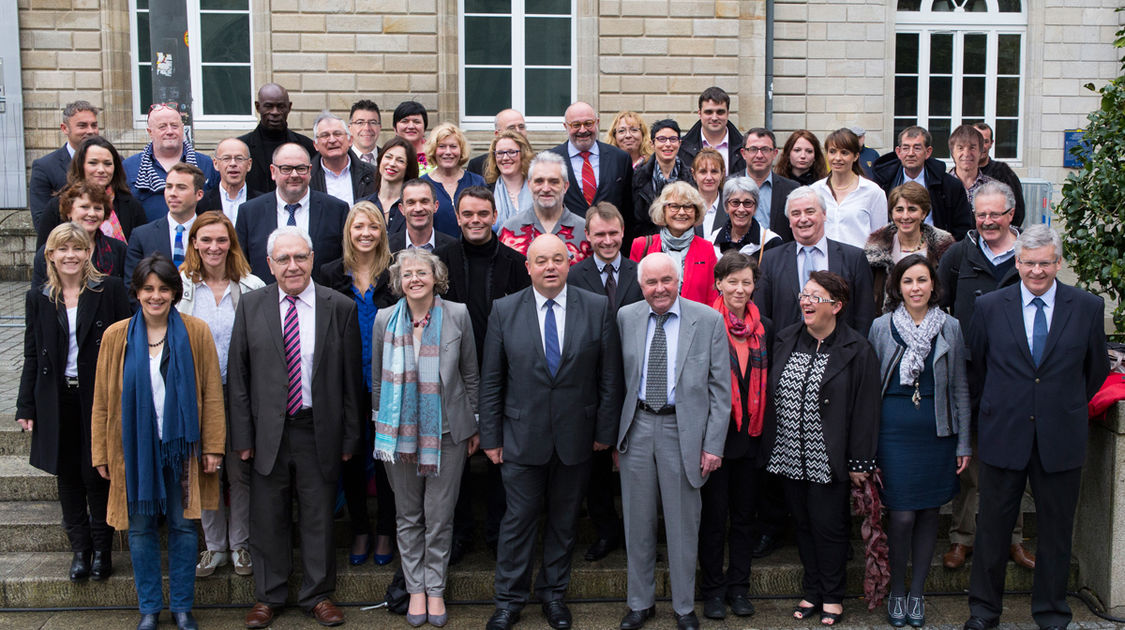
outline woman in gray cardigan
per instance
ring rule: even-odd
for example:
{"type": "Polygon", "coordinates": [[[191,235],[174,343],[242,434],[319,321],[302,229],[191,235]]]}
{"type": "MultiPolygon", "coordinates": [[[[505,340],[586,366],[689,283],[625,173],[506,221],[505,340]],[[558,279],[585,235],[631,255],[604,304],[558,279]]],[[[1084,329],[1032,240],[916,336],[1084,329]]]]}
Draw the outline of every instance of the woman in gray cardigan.
{"type": "Polygon", "coordinates": [[[941,296],[934,266],[924,255],[912,254],[894,265],[887,286],[889,311],[874,321],[868,337],[880,361],[883,402],[877,462],[883,477],[883,501],[890,512],[888,538],[891,573],[888,620],[894,627],[924,625],[923,587],[936,541],[939,507],[953,498],[959,487],[957,477],[967,466],[970,454],[970,409],[965,360],[965,344],[958,321],[937,307],[941,296]],[[911,554],[915,560],[909,593],[905,589],[906,566],[911,554]]]}

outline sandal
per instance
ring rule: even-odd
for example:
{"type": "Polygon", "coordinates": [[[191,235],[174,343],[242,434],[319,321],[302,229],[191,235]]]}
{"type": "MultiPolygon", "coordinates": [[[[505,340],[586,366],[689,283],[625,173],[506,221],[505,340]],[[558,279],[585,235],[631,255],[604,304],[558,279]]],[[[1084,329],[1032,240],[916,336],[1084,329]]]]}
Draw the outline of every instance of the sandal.
{"type": "Polygon", "coordinates": [[[799,603],[793,610],[793,617],[798,620],[804,620],[818,612],[822,606],[815,604],[804,606],[799,603]]]}
{"type": "Polygon", "coordinates": [[[827,612],[822,610],[820,614],[821,615],[820,620],[821,625],[826,626],[833,626],[840,622],[844,616],[844,612],[835,613],[827,612]]]}

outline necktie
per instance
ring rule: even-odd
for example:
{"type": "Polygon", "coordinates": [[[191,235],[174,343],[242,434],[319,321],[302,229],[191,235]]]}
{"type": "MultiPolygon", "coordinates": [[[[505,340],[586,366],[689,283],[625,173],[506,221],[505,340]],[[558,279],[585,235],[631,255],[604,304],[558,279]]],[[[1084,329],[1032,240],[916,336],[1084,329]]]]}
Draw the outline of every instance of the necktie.
{"type": "Polygon", "coordinates": [[[588,151],[582,151],[578,153],[583,158],[582,175],[582,191],[587,205],[592,205],[596,196],[597,188],[597,184],[593,168],[589,158],[592,152],[588,151]]]}
{"type": "Polygon", "coordinates": [[[374,162],[374,157],[372,153],[363,153],[360,157],[361,161],[370,164],[374,162]]]}
{"type": "Polygon", "coordinates": [[[301,358],[299,320],[296,304],[298,298],[294,296],[285,296],[289,304],[284,321],[283,332],[283,340],[288,377],[288,390],[286,412],[291,416],[296,415],[302,407],[301,358]]]}
{"type": "Polygon", "coordinates": [[[183,225],[177,225],[175,229],[175,236],[173,250],[173,263],[178,268],[183,262],[185,257],[185,253],[183,241],[183,234],[185,229],[183,225]]]}
{"type": "Polygon", "coordinates": [[[1039,297],[1035,297],[1031,302],[1036,308],[1033,322],[1031,351],[1033,360],[1036,366],[1040,364],[1047,338],[1048,330],[1045,312],[1045,302],[1039,297]]]}
{"type": "Polygon", "coordinates": [[[801,275],[801,284],[799,288],[803,290],[804,286],[808,283],[809,277],[812,272],[817,270],[816,263],[816,257],[818,250],[813,246],[804,246],[802,249],[804,253],[801,275]]]}
{"type": "Polygon", "coordinates": [[[606,273],[605,288],[608,299],[610,309],[614,309],[616,302],[616,296],[617,284],[614,273],[615,269],[613,265],[607,264],[604,268],[606,273]]]}
{"type": "Polygon", "coordinates": [[[659,410],[664,407],[667,401],[667,345],[664,325],[671,313],[663,314],[654,314],[656,321],[654,332],[650,345],[646,377],[645,401],[651,408],[659,410]]]}
{"type": "Polygon", "coordinates": [[[290,226],[296,226],[297,224],[295,216],[296,211],[300,208],[300,204],[286,204],[285,209],[289,214],[287,225],[290,226]]]}
{"type": "Polygon", "coordinates": [[[560,352],[557,326],[553,309],[556,303],[550,299],[545,302],[547,309],[544,323],[545,353],[549,371],[552,377],[556,375],[560,360],[560,352]]]}

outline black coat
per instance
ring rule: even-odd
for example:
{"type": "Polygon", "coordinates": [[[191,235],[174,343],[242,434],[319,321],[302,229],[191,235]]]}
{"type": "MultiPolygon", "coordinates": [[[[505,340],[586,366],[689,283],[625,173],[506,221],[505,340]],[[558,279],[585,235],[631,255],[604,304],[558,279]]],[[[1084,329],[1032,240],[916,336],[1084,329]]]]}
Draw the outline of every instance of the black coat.
{"type": "MultiPolygon", "coordinates": [[[[49,297],[45,288],[29,290],[26,296],[26,325],[24,345],[24,359],[15,417],[34,420],[30,464],[39,469],[52,474],[57,474],[60,436],[65,424],[60,415],[59,399],[66,389],[65,374],[68,347],[69,325],[64,303],[55,304],[49,297]]],[[[76,334],[78,349],[77,365],[81,411],[81,417],[75,420],[82,430],[84,464],[90,466],[90,423],[98,352],[102,335],[111,324],[131,316],[132,312],[124,285],[119,278],[106,277],[90,284],[79,296],[76,334]]]]}
{"type": "MultiPolygon", "coordinates": [[[[240,244],[254,275],[264,279],[273,277],[268,265],[266,249],[269,235],[278,227],[277,195],[267,193],[251,201],[245,202],[239,209],[236,231],[240,244]]],[[[329,195],[309,189],[309,231],[314,247],[314,275],[321,265],[321,261],[329,261],[343,257],[342,243],[344,236],[344,227],[349,208],[345,203],[329,195]]]]}
{"type": "MultiPolygon", "coordinates": [[[[733,123],[727,122],[727,131],[729,135],[727,153],[728,174],[745,172],[746,165],[741,150],[744,145],[744,138],[733,123]]],[[[682,137],[679,156],[690,169],[695,157],[702,148],[702,123],[698,120],[693,127],[682,137]]]]}
{"type": "MultiPolygon", "coordinates": [[[[622,254],[619,262],[620,267],[617,271],[617,281],[616,302],[612,307],[614,317],[621,306],[644,300],[637,277],[637,263],[622,254]]],[[[568,273],[567,280],[568,285],[575,286],[600,295],[606,295],[603,276],[599,271],[594,256],[589,256],[570,268],[568,273]]]]}
{"type": "MultiPolygon", "coordinates": [[[[492,259],[489,277],[489,293],[486,297],[489,303],[522,290],[531,284],[526,265],[526,258],[519,252],[501,243],[494,237],[493,241],[497,247],[492,259]]],[[[442,297],[447,300],[468,304],[472,301],[469,294],[468,265],[461,239],[438,248],[435,253],[448,269],[448,289],[442,297]]],[[[483,348],[487,325],[487,319],[478,322],[475,316],[472,322],[478,353],[478,361],[483,360],[483,348]]],[[[470,307],[470,315],[474,315],[474,310],[470,307]]]]}
{"type": "MultiPolygon", "coordinates": [[[[354,296],[352,289],[353,284],[350,276],[345,272],[342,257],[328,262],[321,266],[318,273],[313,277],[316,283],[333,289],[353,300],[354,296]]],[[[374,281],[374,303],[377,308],[382,308],[393,305],[398,299],[393,295],[390,287],[389,270],[384,270],[374,281]]]]}
{"type": "MultiPolygon", "coordinates": [[[[633,172],[632,161],[628,154],[619,148],[599,141],[597,145],[599,150],[598,186],[594,200],[595,204],[602,201],[606,201],[614,205],[623,215],[625,222],[625,242],[629,243],[636,232],[637,218],[632,211],[632,192],[633,172]]],[[[564,204],[567,209],[581,217],[585,217],[590,204],[586,204],[581,185],[581,173],[575,173],[568,153],[568,143],[566,142],[549,149],[564,159],[568,174],[569,185],[564,196],[564,204]]]]}
{"type": "MultiPolygon", "coordinates": [[[[656,159],[654,155],[648,157],[634,172],[632,188],[633,194],[633,211],[637,221],[636,236],[659,233],[659,229],[653,222],[649,211],[652,203],[660,194],[663,188],[657,189],[653,181],[653,176],[656,165],[656,159]]],[[[682,181],[695,186],[690,169],[690,164],[679,157],[681,165],[678,179],[673,181],[682,181]]]]}
{"type": "MultiPolygon", "coordinates": [[[[91,255],[94,266],[97,270],[107,275],[116,277],[126,281],[125,273],[126,253],[127,248],[126,243],[98,232],[95,235],[94,250],[91,255]]],[[[45,258],[45,246],[37,249],[33,263],[33,270],[31,288],[36,289],[42,286],[47,280],[47,264],[45,258]]]]}
{"type": "Polygon", "coordinates": [[[938,268],[938,278],[943,294],[941,305],[948,310],[959,320],[963,331],[967,331],[972,319],[976,301],[978,297],[1019,281],[1019,275],[1011,262],[1000,269],[991,265],[980,248],[978,233],[974,230],[967,233],[965,238],[949,247],[942,256],[938,268]]]}
{"type": "MultiPolygon", "coordinates": [[[[275,190],[276,184],[273,180],[270,173],[270,166],[272,162],[272,156],[268,153],[261,134],[262,127],[260,123],[254,130],[237,138],[248,146],[252,161],[251,168],[247,175],[246,183],[252,189],[264,192],[271,192],[275,190]]],[[[313,139],[286,128],[284,142],[301,144],[307,151],[311,162],[318,154],[313,139]]]]}
{"type": "MultiPolygon", "coordinates": [[[[130,192],[117,190],[114,195],[113,210],[120,222],[123,234],[127,242],[135,228],[149,223],[144,208],[130,192]]],[[[47,210],[40,218],[37,229],[37,235],[36,248],[43,247],[51,231],[62,222],[58,197],[53,197],[48,203],[47,210]]]]}
{"type": "MultiPolygon", "coordinates": [[[[924,164],[924,175],[931,202],[931,215],[934,225],[952,234],[959,242],[975,225],[970,204],[963,185],[959,179],[945,171],[944,162],[931,157],[924,164]]],[[[872,166],[873,180],[889,195],[894,188],[904,183],[903,165],[896,154],[892,151],[880,157],[872,166]]]]}
{"type": "MultiPolygon", "coordinates": [[[[221,195],[225,194],[220,185],[218,185],[207,191],[196,207],[197,215],[203,212],[210,211],[218,211],[222,212],[223,208],[222,199],[221,195]]],[[[247,186],[245,202],[262,195],[262,193],[247,186]]]]}
{"type": "Polygon", "coordinates": [[[1012,225],[1019,227],[1023,225],[1026,214],[1025,202],[1022,191],[1022,185],[1018,177],[1010,167],[1004,162],[990,159],[989,163],[979,170],[984,174],[1006,184],[1011,188],[1015,198],[1015,205],[1012,225]]]}
{"type": "MultiPolygon", "coordinates": [[[[33,161],[29,183],[29,195],[28,206],[31,213],[34,227],[39,228],[41,217],[47,212],[48,205],[56,193],[66,186],[69,167],[72,160],[66,144],[52,152],[33,161]]],[[[54,215],[58,215],[56,204],[54,215]]]]}

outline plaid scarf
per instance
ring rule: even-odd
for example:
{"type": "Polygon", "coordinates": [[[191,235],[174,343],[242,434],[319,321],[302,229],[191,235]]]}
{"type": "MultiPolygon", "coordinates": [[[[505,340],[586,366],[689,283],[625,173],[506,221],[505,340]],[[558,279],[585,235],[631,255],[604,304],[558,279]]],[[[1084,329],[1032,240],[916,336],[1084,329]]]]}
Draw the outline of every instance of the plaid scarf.
{"type": "Polygon", "coordinates": [[[745,424],[747,433],[753,437],[759,436],[762,431],[766,395],[768,358],[764,342],[764,329],[758,309],[753,302],[747,302],[745,318],[741,320],[729,311],[721,295],[712,306],[722,315],[727,328],[731,362],[732,394],[732,415],[737,431],[741,433],[745,424]],[[748,415],[744,424],[741,380],[746,383],[746,407],[748,415]]]}
{"type": "MultiPolygon", "coordinates": [[[[152,142],[150,142],[143,150],[135,185],[138,190],[149,190],[153,192],[162,191],[165,187],[165,176],[156,171],[152,142]]],[[[190,141],[184,140],[183,162],[198,167],[195,151],[190,141]]]]}

